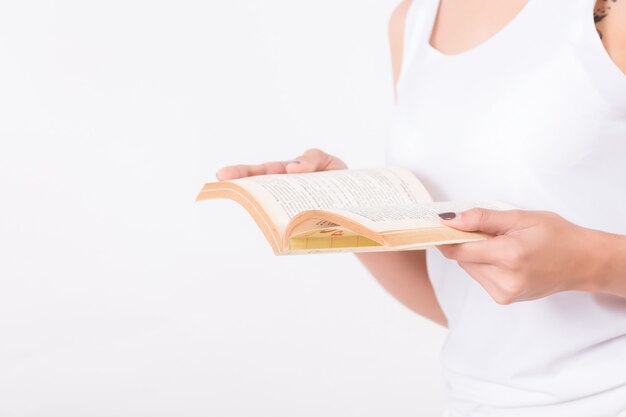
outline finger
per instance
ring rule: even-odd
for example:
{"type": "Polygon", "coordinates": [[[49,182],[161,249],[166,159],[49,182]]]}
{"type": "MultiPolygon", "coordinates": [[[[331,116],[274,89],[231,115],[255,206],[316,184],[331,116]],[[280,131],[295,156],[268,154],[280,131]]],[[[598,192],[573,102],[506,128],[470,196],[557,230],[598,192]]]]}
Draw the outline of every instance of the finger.
{"type": "Polygon", "coordinates": [[[502,301],[501,292],[500,288],[497,284],[498,277],[501,275],[500,269],[493,265],[467,262],[458,262],[459,266],[463,269],[493,298],[498,302],[502,301]]]}
{"type": "Polygon", "coordinates": [[[506,246],[510,244],[508,240],[511,240],[506,236],[503,235],[479,241],[444,245],[437,246],[441,253],[447,258],[461,262],[465,262],[500,265],[505,251],[506,253],[506,246]]]}
{"type": "Polygon", "coordinates": [[[301,173],[329,170],[345,169],[346,165],[341,160],[318,149],[313,148],[308,150],[298,157],[292,160],[286,161],[278,161],[255,165],[235,165],[222,168],[217,172],[216,176],[218,180],[231,180],[250,176],[270,174],[301,173]]]}
{"type": "Polygon", "coordinates": [[[314,148],[306,151],[300,156],[296,158],[297,163],[291,163],[286,166],[287,173],[301,173],[322,171],[332,169],[339,169],[333,167],[334,161],[336,158],[318,149],[314,148]]]}
{"type": "Polygon", "coordinates": [[[276,161],[257,165],[239,165],[229,166],[222,168],[217,172],[216,176],[218,180],[229,180],[241,178],[258,175],[273,174],[282,174],[286,173],[286,165],[293,161],[276,161]]]}
{"type": "Polygon", "coordinates": [[[494,265],[473,263],[469,262],[459,262],[458,264],[485,289],[494,301],[502,305],[506,305],[515,302],[533,299],[532,295],[528,293],[528,289],[526,283],[518,277],[512,275],[507,271],[494,265]]]}
{"type": "Polygon", "coordinates": [[[450,213],[443,213],[439,215],[442,217],[442,223],[453,228],[465,231],[482,231],[488,233],[497,235],[504,234],[509,231],[517,228],[521,228],[525,226],[525,219],[529,216],[528,212],[519,209],[507,210],[494,210],[477,207],[458,213],[454,217],[446,219],[450,213]]]}
{"type": "Polygon", "coordinates": [[[216,176],[218,180],[231,180],[250,176],[255,175],[260,175],[265,173],[265,169],[260,165],[234,165],[221,168],[217,173],[216,176]]]}

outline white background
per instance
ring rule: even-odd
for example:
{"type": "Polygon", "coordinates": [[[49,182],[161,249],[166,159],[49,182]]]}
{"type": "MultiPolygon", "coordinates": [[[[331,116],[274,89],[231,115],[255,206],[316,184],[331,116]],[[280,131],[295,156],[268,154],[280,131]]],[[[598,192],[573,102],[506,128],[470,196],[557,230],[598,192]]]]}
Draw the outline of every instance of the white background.
{"type": "Polygon", "coordinates": [[[195,194],[222,164],[293,158],[306,148],[317,146],[343,158],[352,168],[383,165],[383,143],[389,132],[392,96],[387,24],[394,0],[241,1],[83,1],[4,1],[0,12],[0,416],[90,417],[107,416],[342,416],[437,416],[443,408],[438,356],[445,331],[410,312],[392,299],[350,254],[275,258],[246,211],[226,200],[194,204],[195,194]]]}

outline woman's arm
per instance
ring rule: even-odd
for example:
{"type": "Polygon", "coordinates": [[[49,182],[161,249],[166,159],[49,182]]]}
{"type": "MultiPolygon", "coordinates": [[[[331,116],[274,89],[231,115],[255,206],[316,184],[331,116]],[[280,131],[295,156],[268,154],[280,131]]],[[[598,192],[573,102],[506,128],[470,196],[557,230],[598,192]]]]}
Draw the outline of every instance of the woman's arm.
{"type": "MultiPolygon", "coordinates": [[[[436,298],[426,267],[425,251],[408,251],[406,252],[386,252],[357,254],[358,258],[383,287],[399,301],[413,311],[443,326],[447,326],[447,320],[436,298]]],[[[404,0],[394,9],[389,22],[389,36],[393,75],[394,95],[397,95],[396,86],[399,76],[402,62],[403,42],[406,15],[412,0],[404,0]]]]}
{"type": "Polygon", "coordinates": [[[618,67],[626,74],[626,0],[597,0],[594,12],[594,20],[596,23],[596,28],[609,55],[618,67]]]}
{"type": "Polygon", "coordinates": [[[386,290],[400,302],[414,312],[443,326],[447,326],[447,320],[436,298],[426,267],[425,250],[413,251],[365,253],[356,254],[360,261],[386,290]]]}
{"type": "Polygon", "coordinates": [[[591,232],[593,237],[592,244],[593,251],[591,259],[595,259],[600,268],[597,274],[589,276],[584,290],[607,293],[620,296],[626,298],[626,236],[594,230],[591,232]]]}

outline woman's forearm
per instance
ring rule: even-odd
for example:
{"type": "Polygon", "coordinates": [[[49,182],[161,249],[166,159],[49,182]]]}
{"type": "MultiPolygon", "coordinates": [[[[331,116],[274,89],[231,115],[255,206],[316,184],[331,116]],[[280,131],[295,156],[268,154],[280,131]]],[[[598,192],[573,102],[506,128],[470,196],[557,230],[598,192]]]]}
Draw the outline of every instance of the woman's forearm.
{"type": "Polygon", "coordinates": [[[447,326],[447,320],[437,300],[431,283],[429,279],[426,266],[425,251],[421,250],[411,251],[363,253],[356,254],[358,258],[383,287],[399,301],[413,311],[443,326],[447,326]]]}
{"type": "Polygon", "coordinates": [[[585,289],[597,292],[602,292],[620,296],[626,298],[626,236],[598,231],[593,230],[594,234],[592,244],[594,251],[591,256],[595,261],[598,266],[598,271],[593,278],[588,284],[585,289]]]}

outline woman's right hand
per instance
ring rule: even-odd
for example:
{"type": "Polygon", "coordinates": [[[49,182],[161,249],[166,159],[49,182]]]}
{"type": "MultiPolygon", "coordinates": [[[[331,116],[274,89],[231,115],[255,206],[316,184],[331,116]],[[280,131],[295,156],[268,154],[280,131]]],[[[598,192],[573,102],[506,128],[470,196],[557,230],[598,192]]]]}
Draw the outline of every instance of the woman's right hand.
{"type": "Polygon", "coordinates": [[[346,169],[347,167],[343,161],[316,148],[308,150],[293,160],[269,162],[257,165],[236,165],[223,167],[217,172],[216,176],[218,180],[229,180],[251,176],[269,174],[302,173],[322,171],[346,169]]]}

